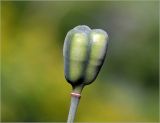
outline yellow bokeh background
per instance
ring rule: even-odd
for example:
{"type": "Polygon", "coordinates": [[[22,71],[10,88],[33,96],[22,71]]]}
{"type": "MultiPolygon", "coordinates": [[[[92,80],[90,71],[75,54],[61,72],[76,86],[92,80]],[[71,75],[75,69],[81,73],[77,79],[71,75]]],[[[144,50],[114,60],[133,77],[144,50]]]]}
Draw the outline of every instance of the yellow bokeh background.
{"type": "Polygon", "coordinates": [[[149,2],[145,1],[120,2],[116,1],[91,2],[79,1],[34,1],[3,1],[1,4],[1,46],[2,55],[1,64],[2,75],[1,88],[1,107],[2,121],[19,122],[66,122],[69,110],[71,86],[65,79],[64,75],[63,58],[63,43],[67,32],[76,26],[85,24],[93,28],[100,28],[106,30],[109,36],[109,45],[107,54],[107,58],[95,82],[85,87],[83,91],[81,100],[77,112],[75,121],[80,122],[158,122],[159,111],[158,92],[159,88],[158,77],[158,36],[159,32],[158,27],[158,1],[149,2]]]}

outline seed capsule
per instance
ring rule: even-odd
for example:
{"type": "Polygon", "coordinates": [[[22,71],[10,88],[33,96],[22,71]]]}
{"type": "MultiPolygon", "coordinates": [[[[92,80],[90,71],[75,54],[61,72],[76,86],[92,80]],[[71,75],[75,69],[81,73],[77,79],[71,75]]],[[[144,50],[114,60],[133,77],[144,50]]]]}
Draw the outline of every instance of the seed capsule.
{"type": "Polygon", "coordinates": [[[64,60],[65,76],[67,81],[73,85],[74,85],[85,84],[83,85],[89,84],[95,80],[97,76],[104,61],[108,44],[108,36],[106,32],[100,29],[95,29],[91,30],[88,26],[81,25],[83,26],[78,26],[68,32],[65,39],[63,51],[64,60]]]}

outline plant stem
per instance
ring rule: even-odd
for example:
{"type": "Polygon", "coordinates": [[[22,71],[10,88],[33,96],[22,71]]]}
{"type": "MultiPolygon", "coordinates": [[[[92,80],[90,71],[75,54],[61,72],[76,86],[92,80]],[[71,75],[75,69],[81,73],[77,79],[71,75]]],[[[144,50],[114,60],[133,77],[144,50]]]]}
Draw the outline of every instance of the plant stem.
{"type": "MultiPolygon", "coordinates": [[[[69,113],[67,123],[73,123],[74,122],[75,116],[77,109],[80,99],[80,97],[72,95],[71,96],[71,101],[69,113]]],[[[81,94],[81,92],[84,86],[82,85],[77,86],[73,87],[73,89],[72,93],[81,94]]]]}

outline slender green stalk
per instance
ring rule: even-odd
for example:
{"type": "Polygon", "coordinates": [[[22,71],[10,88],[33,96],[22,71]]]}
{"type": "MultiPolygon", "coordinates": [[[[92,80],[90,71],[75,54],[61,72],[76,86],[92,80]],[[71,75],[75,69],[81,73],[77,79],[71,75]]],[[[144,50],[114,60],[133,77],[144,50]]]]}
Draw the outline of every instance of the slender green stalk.
{"type": "Polygon", "coordinates": [[[71,99],[70,111],[69,112],[68,119],[67,123],[73,123],[74,121],[75,116],[78,105],[80,98],[72,96],[71,99]]]}
{"type": "MultiPolygon", "coordinates": [[[[71,101],[69,113],[67,123],[73,123],[75,118],[75,116],[77,109],[80,99],[80,96],[76,96],[71,94],[71,101]]],[[[81,85],[73,87],[73,89],[72,93],[79,94],[80,95],[83,88],[83,85],[81,85]]]]}

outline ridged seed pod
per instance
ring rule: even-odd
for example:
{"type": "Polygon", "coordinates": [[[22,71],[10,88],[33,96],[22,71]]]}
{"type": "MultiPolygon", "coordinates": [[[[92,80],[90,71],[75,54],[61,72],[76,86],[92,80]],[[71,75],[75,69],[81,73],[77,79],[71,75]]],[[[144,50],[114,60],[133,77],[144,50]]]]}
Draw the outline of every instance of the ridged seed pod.
{"type": "Polygon", "coordinates": [[[89,84],[95,80],[97,76],[104,61],[107,49],[108,43],[108,36],[106,32],[100,29],[95,29],[91,30],[88,26],[82,25],[83,26],[78,26],[68,32],[65,39],[63,51],[64,60],[65,76],[65,77],[69,83],[71,83],[73,86],[76,85],[84,84],[85,85],[89,84]]]}

